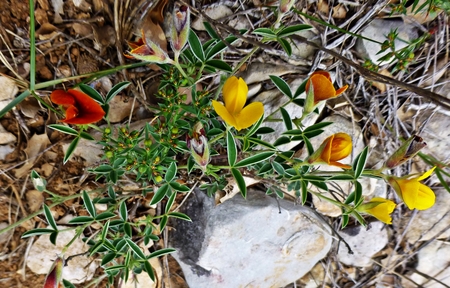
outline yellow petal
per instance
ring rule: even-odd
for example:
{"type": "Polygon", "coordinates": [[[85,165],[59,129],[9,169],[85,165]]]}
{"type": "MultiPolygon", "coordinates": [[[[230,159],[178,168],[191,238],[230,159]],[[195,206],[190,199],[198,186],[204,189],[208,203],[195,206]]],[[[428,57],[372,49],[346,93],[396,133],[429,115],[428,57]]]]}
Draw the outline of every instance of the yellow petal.
{"type": "Polygon", "coordinates": [[[262,103],[260,102],[253,102],[246,106],[240,113],[235,116],[235,118],[237,126],[235,126],[238,131],[249,127],[255,123],[261,118],[264,113],[264,107],[262,103]]]}
{"type": "Polygon", "coordinates": [[[334,139],[332,139],[330,155],[329,161],[337,161],[342,159],[346,157],[351,153],[352,149],[352,142],[351,138],[348,134],[344,133],[337,133],[334,135],[334,139]]]}
{"type": "Polygon", "coordinates": [[[335,134],[333,134],[325,139],[321,145],[321,146],[319,149],[324,146],[322,153],[321,151],[320,159],[321,159],[328,164],[330,164],[330,159],[332,146],[332,142],[335,136],[335,134]]]}
{"type": "Polygon", "coordinates": [[[427,186],[423,184],[419,183],[417,198],[416,205],[415,203],[415,208],[419,210],[425,210],[433,206],[435,202],[435,195],[433,191],[427,186]]]}
{"type": "Polygon", "coordinates": [[[434,167],[432,168],[426,172],[421,176],[417,178],[417,181],[419,181],[423,180],[427,178],[432,174],[436,167],[434,167]]]}
{"type": "MultiPolygon", "coordinates": [[[[314,92],[314,101],[315,103],[332,98],[336,96],[336,91],[332,83],[326,76],[320,74],[316,74],[311,76],[309,81],[313,82],[314,92]]],[[[309,87],[308,83],[307,82],[306,89],[307,92],[309,87]]]]}
{"type": "Polygon", "coordinates": [[[223,92],[223,97],[225,106],[231,115],[236,115],[241,111],[245,104],[247,99],[248,89],[247,85],[243,79],[232,76],[225,82],[222,92],[223,92]]]}
{"type": "Polygon", "coordinates": [[[217,101],[213,100],[212,99],[212,104],[214,109],[216,112],[227,124],[236,128],[237,125],[234,117],[231,115],[223,104],[217,101]]]}
{"type": "Polygon", "coordinates": [[[399,179],[398,178],[397,183],[400,188],[402,196],[402,198],[404,202],[410,210],[416,209],[415,208],[419,201],[418,200],[419,185],[423,185],[424,184],[420,184],[417,180],[409,180],[399,179]]]}

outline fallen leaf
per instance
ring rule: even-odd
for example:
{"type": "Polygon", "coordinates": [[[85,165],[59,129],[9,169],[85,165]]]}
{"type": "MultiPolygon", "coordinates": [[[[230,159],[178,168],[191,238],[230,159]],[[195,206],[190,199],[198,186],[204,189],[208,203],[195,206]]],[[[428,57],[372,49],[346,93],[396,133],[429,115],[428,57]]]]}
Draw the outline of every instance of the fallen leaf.
{"type": "Polygon", "coordinates": [[[46,133],[38,135],[37,133],[30,138],[24,151],[26,153],[27,157],[26,163],[21,167],[15,170],[14,173],[17,178],[20,178],[25,175],[29,173],[30,170],[34,165],[37,161],[40,154],[47,146],[50,142],[48,138],[46,133]]]}
{"type": "Polygon", "coordinates": [[[332,17],[336,19],[342,19],[346,18],[346,15],[347,11],[344,6],[345,5],[339,4],[337,6],[333,7],[333,12],[332,17]]]}
{"type": "Polygon", "coordinates": [[[30,190],[26,192],[26,197],[27,203],[29,210],[29,212],[33,213],[41,209],[41,207],[44,201],[44,198],[43,193],[37,190],[30,190]]]}
{"type": "MultiPolygon", "coordinates": [[[[384,93],[386,90],[386,84],[384,83],[374,81],[374,82],[371,83],[373,86],[379,89],[381,93],[384,93]]],[[[378,72],[378,73],[382,75],[392,77],[392,75],[387,69],[383,69],[378,72]]]]}

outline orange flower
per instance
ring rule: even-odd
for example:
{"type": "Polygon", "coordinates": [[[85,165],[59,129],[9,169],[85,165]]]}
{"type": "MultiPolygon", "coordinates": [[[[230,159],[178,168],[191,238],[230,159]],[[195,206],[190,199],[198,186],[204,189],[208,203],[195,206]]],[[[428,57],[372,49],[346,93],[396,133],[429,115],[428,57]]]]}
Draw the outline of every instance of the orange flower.
{"type": "Polygon", "coordinates": [[[344,133],[337,133],[332,135],[325,139],[321,145],[307,160],[310,164],[315,163],[325,163],[329,165],[336,166],[341,168],[350,169],[351,166],[337,162],[338,161],[347,157],[351,153],[352,149],[352,142],[351,138],[348,134],[344,133]]]}
{"type": "Polygon", "coordinates": [[[51,93],[50,97],[52,102],[59,105],[62,105],[66,111],[66,118],[60,121],[65,123],[72,124],[89,124],[97,122],[102,119],[105,113],[100,105],[88,95],[82,92],[71,89],[67,90],[69,91],[60,90],[56,90],[51,93]]]}
{"type": "Polygon", "coordinates": [[[63,271],[64,263],[65,262],[63,257],[58,257],[54,262],[47,276],[44,284],[44,288],[57,288],[62,287],[61,280],[62,282],[62,275],[63,271]]]}
{"type": "Polygon", "coordinates": [[[326,99],[334,98],[342,94],[348,87],[348,85],[343,86],[345,87],[340,88],[336,91],[334,87],[329,73],[325,71],[315,71],[310,77],[306,84],[305,90],[308,92],[311,84],[311,82],[314,90],[314,105],[321,101],[328,100],[326,99]]]}

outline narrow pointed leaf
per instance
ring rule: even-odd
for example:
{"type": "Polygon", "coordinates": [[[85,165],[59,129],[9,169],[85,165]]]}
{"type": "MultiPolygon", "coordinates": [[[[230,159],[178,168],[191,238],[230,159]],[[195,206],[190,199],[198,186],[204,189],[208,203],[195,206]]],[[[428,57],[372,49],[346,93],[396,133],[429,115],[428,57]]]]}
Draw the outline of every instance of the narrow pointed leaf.
{"type": "Polygon", "coordinates": [[[227,131],[227,136],[226,140],[227,144],[227,152],[229,165],[232,167],[235,165],[237,158],[237,150],[235,140],[233,134],[229,131],[227,131]]]}
{"type": "Polygon", "coordinates": [[[236,181],[241,193],[242,197],[245,198],[246,198],[247,193],[247,189],[245,181],[241,173],[238,169],[232,168],[231,167],[231,172],[236,181]]]}
{"type": "Polygon", "coordinates": [[[266,152],[262,152],[255,155],[253,155],[236,163],[234,167],[237,168],[249,166],[266,160],[273,156],[276,153],[273,151],[270,151],[266,152]]]}
{"type": "Polygon", "coordinates": [[[292,93],[289,86],[283,79],[279,77],[274,75],[271,75],[269,76],[272,81],[281,92],[289,98],[291,99],[293,98],[292,93]]]}

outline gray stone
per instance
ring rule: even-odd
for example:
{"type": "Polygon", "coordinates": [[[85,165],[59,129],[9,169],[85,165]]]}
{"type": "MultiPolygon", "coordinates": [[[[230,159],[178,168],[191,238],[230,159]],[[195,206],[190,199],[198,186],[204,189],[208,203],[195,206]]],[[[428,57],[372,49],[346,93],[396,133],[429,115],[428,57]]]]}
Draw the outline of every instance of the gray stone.
{"type": "MultiPolygon", "coordinates": [[[[413,223],[413,225],[409,225],[406,235],[406,240],[410,243],[414,243],[417,241],[427,241],[434,238],[441,239],[450,237],[450,194],[443,188],[432,188],[436,195],[436,203],[429,209],[421,211],[418,211],[413,223]]],[[[406,218],[405,221],[409,221],[406,218]]]]}
{"type": "Polygon", "coordinates": [[[382,250],[388,244],[388,234],[384,224],[381,222],[372,222],[370,225],[369,230],[360,225],[343,229],[340,234],[344,240],[348,243],[354,254],[350,254],[346,246],[342,242],[339,246],[338,257],[339,261],[349,266],[368,267],[372,265],[372,256],[382,250]]]}
{"type": "Polygon", "coordinates": [[[173,255],[180,264],[189,286],[198,288],[209,287],[219,288],[240,287],[282,287],[305,275],[315,264],[327,254],[331,247],[332,239],[327,228],[312,211],[302,206],[295,206],[291,201],[279,200],[279,207],[276,199],[268,196],[261,192],[250,189],[246,200],[239,195],[218,206],[214,206],[214,199],[207,196],[197,189],[183,206],[183,212],[190,216],[193,221],[189,222],[178,220],[174,221],[170,237],[171,246],[178,250],[173,255]]]}
{"type": "Polygon", "coordinates": [[[418,252],[418,264],[416,268],[422,275],[426,275],[429,276],[425,278],[418,273],[413,273],[410,277],[415,283],[410,282],[404,276],[402,279],[403,287],[408,288],[417,287],[417,284],[422,285],[419,287],[436,288],[440,288],[445,286],[441,284],[450,285],[450,272],[449,265],[450,243],[444,241],[434,240],[418,252]],[[433,278],[441,282],[434,281],[433,278]]]}
{"type": "MultiPolygon", "coordinates": [[[[407,46],[407,42],[417,38],[418,37],[417,28],[411,24],[405,23],[401,20],[383,19],[375,19],[365,28],[359,33],[365,37],[382,43],[387,40],[386,36],[393,30],[397,29],[398,35],[397,39],[395,41],[395,47],[397,51],[407,46]]],[[[356,50],[364,57],[370,58],[374,63],[382,65],[389,63],[389,61],[384,61],[379,63],[378,59],[384,56],[390,51],[389,49],[383,53],[377,54],[381,49],[381,45],[377,43],[364,39],[358,39],[356,50]]]]}

